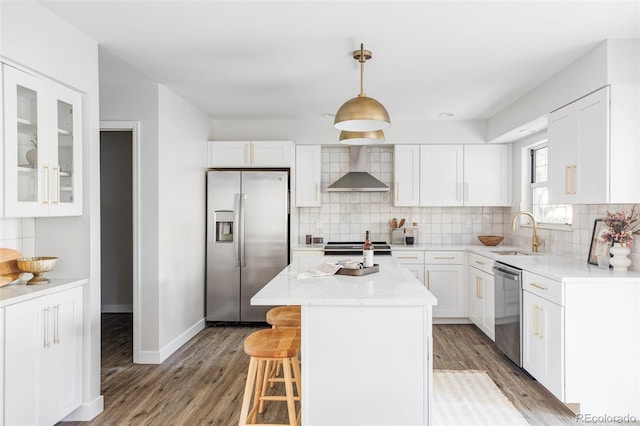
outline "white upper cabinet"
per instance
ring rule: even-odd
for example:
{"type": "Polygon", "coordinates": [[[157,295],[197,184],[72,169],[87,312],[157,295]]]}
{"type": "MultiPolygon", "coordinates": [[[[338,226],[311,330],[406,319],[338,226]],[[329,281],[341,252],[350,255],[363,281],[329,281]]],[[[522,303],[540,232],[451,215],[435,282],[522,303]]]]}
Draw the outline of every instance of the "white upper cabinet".
{"type": "Polygon", "coordinates": [[[464,149],[462,145],[422,145],[420,155],[420,206],[463,206],[463,185],[464,149]]]}
{"type": "Polygon", "coordinates": [[[297,145],[296,150],[295,187],[295,200],[296,207],[321,207],[321,145],[297,145]]]}
{"type": "Polygon", "coordinates": [[[551,203],[581,204],[632,203],[640,202],[640,146],[638,142],[639,132],[638,128],[639,98],[637,86],[614,86],[603,88],[549,114],[549,184],[551,203]]]}
{"type": "Polygon", "coordinates": [[[509,145],[396,145],[394,158],[395,190],[394,205],[399,206],[510,206],[510,178],[509,145]]]}
{"type": "Polygon", "coordinates": [[[510,200],[509,145],[465,145],[464,150],[464,182],[462,191],[465,206],[510,206],[510,200]]]}
{"type": "Polygon", "coordinates": [[[220,167],[225,168],[258,167],[291,167],[293,160],[293,153],[294,147],[293,142],[289,141],[209,141],[208,158],[208,166],[212,168],[220,167]]]}
{"type": "Polygon", "coordinates": [[[393,198],[395,206],[418,206],[420,199],[420,145],[395,145],[394,150],[394,169],[395,181],[393,198]]]}
{"type": "Polygon", "coordinates": [[[37,77],[5,65],[3,75],[4,122],[4,216],[11,217],[73,216],[82,214],[82,122],[81,95],[56,83],[37,77]]]}

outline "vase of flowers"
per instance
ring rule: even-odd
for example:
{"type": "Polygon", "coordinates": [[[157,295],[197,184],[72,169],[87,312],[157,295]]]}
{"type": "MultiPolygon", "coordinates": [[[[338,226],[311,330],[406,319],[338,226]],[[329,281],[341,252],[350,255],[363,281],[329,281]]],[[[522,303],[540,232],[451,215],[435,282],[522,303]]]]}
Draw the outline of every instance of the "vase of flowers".
{"type": "Polygon", "coordinates": [[[610,263],[613,267],[614,271],[627,271],[631,264],[631,260],[628,256],[634,241],[634,232],[637,233],[634,229],[638,220],[638,215],[636,211],[636,206],[634,206],[629,214],[625,211],[620,211],[616,213],[607,212],[603,222],[609,229],[603,233],[602,237],[605,241],[610,242],[612,246],[610,252],[614,256],[610,259],[610,263]]]}

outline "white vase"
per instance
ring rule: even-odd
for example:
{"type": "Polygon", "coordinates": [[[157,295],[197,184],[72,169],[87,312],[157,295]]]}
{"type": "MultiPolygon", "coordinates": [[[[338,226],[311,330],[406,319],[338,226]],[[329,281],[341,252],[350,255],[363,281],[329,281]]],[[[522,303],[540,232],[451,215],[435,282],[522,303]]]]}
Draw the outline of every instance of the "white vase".
{"type": "Polygon", "coordinates": [[[631,265],[631,260],[628,256],[630,252],[630,248],[625,246],[620,243],[614,243],[609,252],[614,256],[610,260],[610,265],[612,265],[614,271],[627,271],[629,266],[631,265]]]}

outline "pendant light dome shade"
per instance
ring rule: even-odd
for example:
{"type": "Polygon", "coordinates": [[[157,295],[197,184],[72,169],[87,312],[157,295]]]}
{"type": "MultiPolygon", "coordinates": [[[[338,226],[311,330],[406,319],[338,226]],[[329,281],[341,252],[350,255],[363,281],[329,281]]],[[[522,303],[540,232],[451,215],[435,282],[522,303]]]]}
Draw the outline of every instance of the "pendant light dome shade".
{"type": "Polygon", "coordinates": [[[376,144],[384,142],[385,140],[384,132],[381,130],[377,130],[373,131],[361,132],[341,131],[339,139],[340,143],[347,145],[365,145],[376,144]]]}
{"type": "Polygon", "coordinates": [[[337,129],[349,131],[369,131],[382,129],[390,126],[390,117],[385,107],[379,102],[373,98],[362,95],[348,100],[341,106],[335,116],[334,125],[337,129]]]}
{"type": "Polygon", "coordinates": [[[360,50],[354,51],[353,56],[360,64],[360,92],[357,97],[348,100],[341,106],[335,116],[334,125],[337,129],[354,132],[364,132],[383,129],[390,125],[390,118],[386,109],[381,103],[374,99],[366,96],[363,89],[364,65],[366,61],[372,57],[371,52],[363,49],[363,44],[361,44],[360,50]]]}

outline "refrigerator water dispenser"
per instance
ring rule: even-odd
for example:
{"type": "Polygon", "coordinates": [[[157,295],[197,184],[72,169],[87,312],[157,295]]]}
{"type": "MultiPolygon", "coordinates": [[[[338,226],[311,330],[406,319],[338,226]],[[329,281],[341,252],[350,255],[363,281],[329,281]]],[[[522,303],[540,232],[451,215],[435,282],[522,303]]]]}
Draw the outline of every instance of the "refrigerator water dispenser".
{"type": "Polygon", "coordinates": [[[216,242],[233,242],[233,234],[234,216],[234,212],[230,210],[218,210],[214,212],[215,222],[215,228],[216,242]]]}

